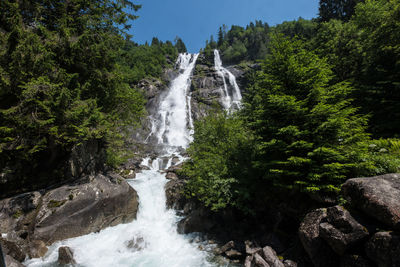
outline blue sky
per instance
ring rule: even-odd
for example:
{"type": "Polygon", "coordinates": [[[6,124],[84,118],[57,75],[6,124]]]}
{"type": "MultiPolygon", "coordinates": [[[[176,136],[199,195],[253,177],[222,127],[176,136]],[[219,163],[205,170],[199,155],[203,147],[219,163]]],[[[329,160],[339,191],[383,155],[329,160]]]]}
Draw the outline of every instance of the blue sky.
{"type": "Polygon", "coordinates": [[[318,10],[318,0],[137,0],[133,3],[142,5],[142,8],[136,13],[141,17],[133,22],[133,26],[130,33],[134,35],[132,40],[139,43],[151,42],[153,35],[164,41],[169,40],[173,41],[177,35],[181,37],[190,52],[198,52],[200,48],[204,47],[206,41],[212,33],[216,37],[218,29],[222,24],[226,24],[229,29],[231,25],[246,26],[250,21],[261,20],[271,25],[301,17],[309,19],[317,16],[318,10]]]}

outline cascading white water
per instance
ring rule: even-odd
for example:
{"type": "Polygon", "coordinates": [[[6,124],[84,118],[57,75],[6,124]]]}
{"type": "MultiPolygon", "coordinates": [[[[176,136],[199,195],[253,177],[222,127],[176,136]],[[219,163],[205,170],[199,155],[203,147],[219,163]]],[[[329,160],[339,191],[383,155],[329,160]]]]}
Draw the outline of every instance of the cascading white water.
{"type": "Polygon", "coordinates": [[[136,178],[127,182],[137,191],[140,201],[137,219],[131,223],[108,228],[99,232],[58,242],[52,245],[43,259],[35,259],[24,262],[28,267],[39,266],[57,266],[58,248],[62,246],[68,246],[73,250],[75,259],[79,266],[92,267],[107,267],[111,266],[130,267],[188,267],[229,266],[225,263],[219,264],[208,261],[210,254],[198,248],[198,244],[190,242],[190,237],[178,234],[176,226],[179,219],[174,210],[167,210],[164,187],[167,181],[165,177],[160,171],[164,164],[162,158],[169,157],[168,162],[164,168],[171,166],[173,153],[181,161],[185,159],[178,154],[178,147],[186,148],[191,140],[191,130],[187,127],[194,125],[191,116],[190,95],[189,90],[190,78],[198,55],[181,54],[177,62],[181,73],[176,79],[172,81],[167,94],[161,102],[158,112],[157,120],[154,120],[152,133],[157,137],[160,144],[166,147],[167,154],[153,160],[146,158],[142,161],[142,165],[148,166],[150,169],[137,174],[136,178]]]}
{"type": "Polygon", "coordinates": [[[152,133],[150,134],[156,134],[159,144],[165,144],[169,146],[181,147],[186,148],[187,146],[192,140],[190,127],[194,127],[191,116],[191,99],[189,91],[191,80],[191,75],[195,66],[198,54],[186,54],[180,54],[176,64],[179,65],[180,76],[178,76],[172,81],[167,94],[161,101],[156,118],[153,122],[152,133]]]}
{"type": "Polygon", "coordinates": [[[215,69],[218,74],[223,80],[223,89],[221,88],[222,103],[225,109],[229,111],[233,109],[239,109],[241,101],[242,98],[241,93],[236,81],[236,77],[228,70],[222,66],[222,61],[219,52],[216,48],[214,51],[214,59],[215,69]],[[227,76],[229,83],[229,87],[226,81],[227,76]]]}

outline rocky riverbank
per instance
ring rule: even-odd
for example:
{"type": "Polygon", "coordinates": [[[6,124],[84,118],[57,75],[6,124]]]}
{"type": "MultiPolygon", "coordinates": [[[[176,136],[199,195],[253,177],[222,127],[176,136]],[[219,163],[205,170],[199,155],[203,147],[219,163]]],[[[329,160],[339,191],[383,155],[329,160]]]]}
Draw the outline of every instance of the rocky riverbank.
{"type": "Polygon", "coordinates": [[[167,202],[169,206],[180,210],[186,216],[178,223],[178,232],[183,233],[201,232],[206,234],[208,239],[216,239],[221,248],[215,252],[232,260],[241,262],[247,266],[309,266],[324,267],[335,266],[350,267],[354,266],[371,267],[389,267],[400,266],[400,234],[399,230],[400,214],[400,174],[390,174],[374,177],[349,179],[343,186],[342,193],[346,200],[345,205],[325,205],[302,215],[300,208],[297,214],[298,220],[289,216],[283,211],[282,207],[276,207],[275,213],[270,210],[263,218],[247,216],[231,210],[226,210],[217,213],[212,211],[193,200],[189,200],[182,194],[187,178],[179,174],[179,165],[167,170],[167,176],[170,180],[166,186],[167,202]],[[266,250],[268,255],[280,255],[278,256],[266,256],[266,250]]]}
{"type": "Polygon", "coordinates": [[[37,191],[26,193],[9,198],[0,201],[0,231],[2,235],[0,241],[7,259],[11,263],[11,258],[16,261],[21,262],[28,258],[42,257],[47,251],[47,247],[56,241],[79,236],[99,231],[107,227],[129,222],[136,218],[138,207],[138,197],[136,192],[120,175],[110,173],[87,176],[72,183],[47,191],[37,191]]]}

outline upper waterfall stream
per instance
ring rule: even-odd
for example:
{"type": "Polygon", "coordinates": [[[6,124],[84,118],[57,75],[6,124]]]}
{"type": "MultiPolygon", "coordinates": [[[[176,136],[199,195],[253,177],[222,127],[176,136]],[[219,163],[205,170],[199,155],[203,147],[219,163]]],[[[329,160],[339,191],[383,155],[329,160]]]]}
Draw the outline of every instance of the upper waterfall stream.
{"type": "MultiPolygon", "coordinates": [[[[190,91],[191,77],[199,54],[180,54],[177,62],[179,74],[171,82],[167,92],[161,96],[160,103],[157,113],[152,115],[152,130],[149,136],[155,137],[159,145],[164,148],[162,153],[155,159],[145,158],[141,164],[149,168],[137,174],[136,178],[128,181],[131,186],[136,190],[139,196],[139,209],[136,220],[130,223],[108,228],[99,232],[58,242],[52,245],[43,259],[34,259],[24,262],[28,266],[57,266],[58,248],[62,246],[69,246],[73,251],[78,266],[92,267],[107,267],[111,266],[132,267],[185,267],[230,266],[225,262],[216,263],[212,253],[206,251],[213,248],[204,244],[202,247],[207,249],[199,249],[199,244],[193,241],[194,236],[177,234],[177,223],[181,219],[174,210],[167,210],[166,205],[166,199],[164,187],[167,182],[165,175],[160,171],[171,166],[173,157],[178,157],[181,163],[184,159],[179,153],[179,148],[187,148],[188,144],[192,141],[193,121],[191,113],[191,95],[190,91]]],[[[218,60],[216,69],[223,77],[233,75],[223,67],[218,55],[218,60]]],[[[241,97],[239,92],[234,91],[230,99],[229,107],[238,103],[241,97]]],[[[224,78],[225,89],[228,89],[224,78]]]]}

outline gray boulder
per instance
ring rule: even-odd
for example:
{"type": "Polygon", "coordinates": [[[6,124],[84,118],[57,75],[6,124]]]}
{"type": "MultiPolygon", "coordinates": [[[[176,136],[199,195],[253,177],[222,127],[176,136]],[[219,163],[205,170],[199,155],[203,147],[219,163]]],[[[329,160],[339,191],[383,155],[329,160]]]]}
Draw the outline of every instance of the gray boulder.
{"type": "Polygon", "coordinates": [[[5,263],[7,267],[24,267],[26,266],[22,264],[16,260],[12,257],[8,255],[5,255],[5,263]]]}
{"type": "Polygon", "coordinates": [[[259,254],[255,254],[254,257],[254,262],[256,267],[270,267],[270,266],[259,254]]]}
{"type": "Polygon", "coordinates": [[[29,247],[29,254],[30,258],[40,258],[44,256],[47,253],[48,249],[43,241],[39,240],[34,240],[30,242],[29,247]]]}
{"type": "Polygon", "coordinates": [[[284,267],[284,265],[279,259],[276,253],[271,247],[267,246],[263,248],[263,257],[268,264],[272,267],[284,267]]]}
{"type": "Polygon", "coordinates": [[[4,254],[7,255],[11,256],[11,257],[20,262],[24,261],[26,256],[27,255],[23,252],[23,248],[22,248],[15,242],[1,238],[0,239],[0,244],[4,254]]]}
{"type": "Polygon", "coordinates": [[[327,218],[327,209],[317,209],[307,214],[303,220],[300,226],[299,231],[299,236],[304,248],[309,256],[315,267],[334,267],[338,266],[338,258],[332,250],[320,236],[320,226],[321,221],[327,218]]]}
{"type": "Polygon", "coordinates": [[[356,221],[351,215],[344,207],[340,206],[335,206],[327,209],[327,222],[321,223],[319,227],[320,234],[322,238],[326,241],[335,252],[340,255],[344,255],[346,251],[352,248],[356,245],[362,242],[369,234],[367,229],[356,221]]]}
{"type": "Polygon", "coordinates": [[[98,231],[107,227],[129,222],[136,218],[138,206],[138,197],[136,191],[121,177],[116,177],[115,174],[112,178],[102,175],[98,175],[81,184],[63,186],[50,191],[45,194],[42,199],[42,204],[39,209],[37,215],[33,235],[33,239],[42,240],[48,245],[60,240],[79,236],[98,231]]]}
{"type": "Polygon", "coordinates": [[[400,228],[400,174],[387,174],[385,175],[367,178],[359,178],[349,179],[342,187],[343,194],[352,206],[363,211],[368,215],[382,222],[389,226],[399,230],[400,228]]]}
{"type": "Polygon", "coordinates": [[[380,267],[395,267],[400,266],[400,235],[396,234],[392,232],[378,232],[368,241],[365,247],[366,253],[369,258],[373,261],[380,267]]]}
{"type": "Polygon", "coordinates": [[[72,251],[69,247],[65,246],[58,248],[58,260],[57,262],[62,265],[72,264],[76,264],[76,262],[73,256],[73,252],[72,251]]]}
{"type": "Polygon", "coordinates": [[[174,208],[179,210],[183,209],[185,204],[186,204],[187,200],[183,192],[185,183],[185,181],[176,179],[175,179],[168,181],[165,186],[166,198],[166,204],[167,208],[174,208]]]}

